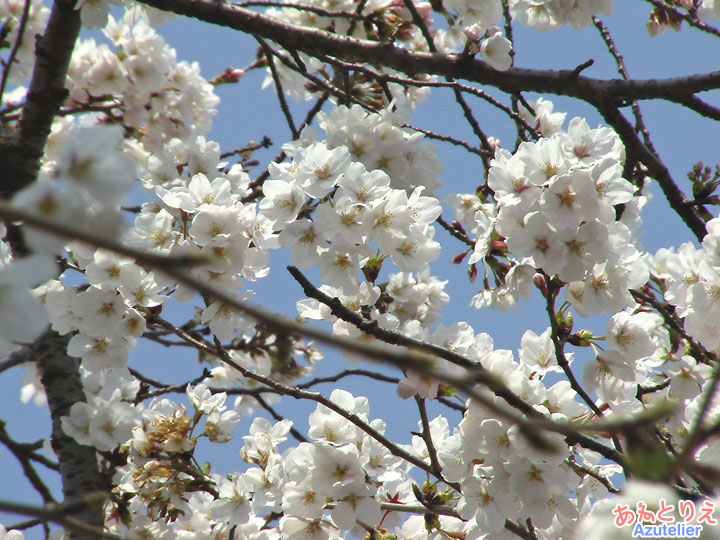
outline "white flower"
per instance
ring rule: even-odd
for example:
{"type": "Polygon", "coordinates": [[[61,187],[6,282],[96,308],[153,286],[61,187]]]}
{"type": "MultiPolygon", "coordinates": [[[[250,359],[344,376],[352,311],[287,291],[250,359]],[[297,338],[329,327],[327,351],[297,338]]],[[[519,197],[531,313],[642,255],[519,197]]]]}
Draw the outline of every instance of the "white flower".
{"type": "Polygon", "coordinates": [[[346,148],[338,147],[331,150],[323,143],[317,142],[302,151],[302,156],[299,162],[295,178],[302,188],[312,197],[321,198],[325,196],[336,183],[349,165],[350,157],[346,148]]]}
{"type": "Polygon", "coordinates": [[[316,223],[307,219],[301,219],[290,222],[279,235],[279,240],[280,246],[291,248],[291,257],[293,264],[301,268],[307,268],[314,263],[318,263],[320,259],[319,253],[321,246],[324,250],[326,243],[326,237],[324,231],[316,226],[316,223]]]}
{"type": "Polygon", "coordinates": [[[512,47],[511,42],[503,36],[498,28],[497,31],[493,32],[490,36],[483,41],[480,48],[480,52],[483,59],[486,62],[493,68],[500,71],[506,71],[512,66],[512,58],[510,54],[512,47]]]}
{"type": "Polygon", "coordinates": [[[179,186],[168,190],[158,185],[155,190],[158,196],[170,207],[180,209],[188,213],[192,213],[206,205],[225,206],[231,204],[231,186],[228,178],[217,177],[211,183],[203,173],[197,173],[192,178],[187,187],[179,186]]]}
{"type": "Polygon", "coordinates": [[[7,353],[13,343],[30,343],[42,334],[48,326],[48,316],[42,303],[28,289],[57,275],[57,267],[52,259],[41,256],[32,256],[14,261],[0,267],[0,355],[7,353]]]}
{"type": "Polygon", "coordinates": [[[117,0],[80,0],[74,9],[80,9],[81,13],[81,20],[84,26],[89,29],[96,28],[103,28],[107,23],[110,10],[109,4],[110,2],[116,5],[121,5],[117,0]]]}
{"type": "Polygon", "coordinates": [[[239,218],[238,211],[234,208],[213,205],[209,205],[198,211],[194,217],[189,232],[193,239],[198,245],[203,246],[209,245],[215,247],[224,247],[233,242],[235,238],[242,236],[244,229],[243,225],[239,218]]]}
{"type": "Polygon", "coordinates": [[[60,155],[58,175],[81,185],[91,193],[97,200],[109,205],[119,203],[124,195],[134,184],[136,177],[136,165],[132,157],[116,149],[123,139],[122,127],[101,125],[88,128],[75,129],[66,140],[60,155]]]}
{"type": "Polygon", "coordinates": [[[121,323],[127,308],[121,296],[113,289],[103,290],[93,286],[77,294],[72,300],[71,309],[80,320],[78,327],[82,332],[90,336],[102,337],[116,332],[121,323]]]}
{"type": "Polygon", "coordinates": [[[85,368],[92,372],[98,371],[112,367],[125,367],[127,362],[130,345],[127,341],[118,336],[110,336],[92,337],[81,333],[77,333],[69,340],[67,351],[69,355],[81,358],[85,368]]]}
{"type": "Polygon", "coordinates": [[[655,317],[648,313],[631,314],[627,311],[623,311],[612,316],[607,323],[608,330],[607,339],[609,345],[630,360],[635,360],[652,355],[655,351],[656,347],[651,338],[652,333],[661,322],[655,317]]]}
{"type": "Polygon", "coordinates": [[[379,522],[382,516],[382,512],[378,503],[373,497],[373,491],[365,483],[358,483],[354,484],[341,486],[334,494],[334,498],[338,500],[331,514],[333,520],[341,529],[350,530],[355,527],[357,522],[365,524],[375,524],[379,522]]]}
{"type": "Polygon", "coordinates": [[[561,372],[562,370],[557,363],[555,349],[551,337],[551,329],[547,328],[539,337],[533,330],[528,330],[522,335],[521,342],[522,347],[519,351],[519,359],[531,370],[543,374],[550,372],[561,372]]]}
{"type": "Polygon", "coordinates": [[[61,424],[65,433],[75,439],[79,444],[86,445],[92,445],[92,439],[90,436],[90,424],[96,410],[86,402],[76,402],[70,407],[69,416],[65,416],[61,418],[61,424]]]}
{"type": "Polygon", "coordinates": [[[186,389],[186,393],[191,403],[196,411],[200,411],[207,415],[216,410],[223,411],[225,407],[224,403],[227,396],[225,392],[212,393],[208,387],[204,384],[200,384],[193,388],[189,383],[186,389]]]}
{"type": "MultiPolygon", "coordinates": [[[[249,319],[244,316],[242,312],[221,301],[214,301],[202,312],[200,320],[202,324],[208,324],[209,328],[218,339],[222,341],[227,341],[233,338],[237,332],[249,328],[249,319]]],[[[238,301],[242,301],[252,296],[252,291],[246,291],[238,296],[238,301]]]]}
{"type": "Polygon", "coordinates": [[[332,495],[336,496],[342,493],[342,487],[357,484],[364,484],[364,473],[361,466],[357,449],[354,445],[344,445],[337,448],[330,446],[325,443],[318,442],[313,445],[313,452],[315,463],[314,477],[317,484],[323,486],[330,486],[332,495]]]}
{"type": "MultiPolygon", "coordinates": [[[[313,439],[326,441],[335,444],[354,442],[359,436],[358,428],[352,424],[344,417],[320,404],[309,416],[309,426],[308,435],[313,439]]],[[[361,397],[355,398],[348,391],[337,389],[331,393],[330,400],[337,405],[351,414],[355,414],[366,420],[369,410],[367,398],[361,397]]]]}
{"type": "Polygon", "coordinates": [[[280,520],[279,528],[282,535],[282,540],[326,540],[330,537],[328,530],[330,526],[327,522],[323,521],[291,516],[283,516],[280,520]]]}
{"type": "Polygon", "coordinates": [[[322,491],[322,486],[316,486],[311,476],[306,476],[302,481],[298,482],[291,481],[286,484],[283,490],[282,504],[283,512],[287,515],[301,516],[307,518],[314,519],[318,519],[322,517],[323,511],[328,493],[322,491]]]}
{"type": "Polygon", "coordinates": [[[231,526],[241,524],[247,523],[250,517],[251,507],[250,501],[251,497],[250,485],[243,475],[238,473],[234,473],[228,478],[218,476],[215,481],[216,482],[219,498],[211,503],[211,514],[214,519],[221,522],[228,522],[231,526]]]}
{"type": "Polygon", "coordinates": [[[132,438],[132,429],[140,423],[140,412],[129,403],[119,402],[109,403],[99,400],[98,407],[89,424],[89,434],[92,446],[101,451],[109,451],[132,438]]]}
{"type": "Polygon", "coordinates": [[[263,184],[263,192],[265,196],[260,203],[260,211],[270,220],[274,222],[273,229],[280,230],[295,219],[302,208],[305,201],[305,193],[297,184],[283,180],[266,180],[263,184]]]}

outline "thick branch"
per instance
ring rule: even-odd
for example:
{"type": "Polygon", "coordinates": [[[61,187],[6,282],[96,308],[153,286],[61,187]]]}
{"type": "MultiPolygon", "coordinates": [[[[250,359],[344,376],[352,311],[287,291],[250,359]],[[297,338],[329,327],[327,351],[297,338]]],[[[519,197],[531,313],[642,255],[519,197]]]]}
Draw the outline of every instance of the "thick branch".
{"type": "Polygon", "coordinates": [[[5,144],[11,146],[0,149],[6,168],[0,188],[0,197],[7,198],[34,181],[50,130],[53,121],[68,93],[64,85],[70,60],[81,26],[79,12],[74,9],[75,0],[56,0],[53,6],[46,30],[36,43],[36,62],[21,119],[18,139],[5,144]]]}
{"type": "Polygon", "coordinates": [[[484,62],[470,57],[451,54],[412,52],[389,43],[373,42],[288,24],[269,16],[217,0],[138,0],[144,4],[218,25],[265,37],[290,50],[298,50],[314,56],[330,55],[340,57],[345,61],[383,65],[410,75],[421,74],[441,75],[490,85],[512,94],[528,91],[570,96],[596,104],[651,99],[663,99],[677,102],[695,93],[720,88],[720,71],[678,78],[625,81],[621,79],[604,80],[580,76],[573,70],[541,70],[513,68],[503,72],[495,70],[484,62]]]}
{"type": "Polygon", "coordinates": [[[639,138],[635,132],[633,127],[621,113],[615,108],[607,108],[601,107],[599,111],[610,125],[614,128],[625,144],[628,157],[645,164],[648,168],[649,173],[655,178],[673,210],[678,214],[694,234],[698,241],[702,241],[706,233],[705,223],[698,214],[693,204],[680,189],[663,162],[648,149],[639,138]]]}
{"type": "MultiPolygon", "coordinates": [[[[81,28],[80,14],[75,8],[75,0],[55,0],[44,34],[36,41],[36,60],[16,139],[3,144],[0,148],[0,168],[3,172],[3,181],[0,187],[0,198],[8,198],[35,180],[53,121],[68,93],[64,85],[72,53],[81,28]]],[[[77,360],[69,357],[66,351],[68,339],[53,332],[48,332],[32,345],[41,374],[52,418],[52,446],[58,457],[65,500],[77,498],[102,488],[103,482],[97,468],[97,456],[94,448],[80,445],[64,433],[60,418],[69,414],[70,406],[79,401],[85,401],[77,360]]],[[[75,514],[81,524],[102,530],[104,513],[101,505],[86,505],[75,514]]],[[[98,535],[63,522],[71,531],[69,537],[73,540],[93,538],[98,535]]],[[[20,242],[14,248],[23,246],[20,242]]]]}
{"type": "MultiPolygon", "coordinates": [[[[102,479],[97,470],[97,455],[93,447],[80,445],[63,431],[60,417],[69,415],[71,406],[77,402],[86,401],[78,369],[78,359],[68,358],[66,350],[68,337],[59,336],[53,332],[47,332],[44,336],[36,341],[32,346],[35,352],[52,417],[52,447],[57,456],[63,483],[63,492],[65,500],[82,499],[87,493],[102,491],[104,487],[102,479]]],[[[104,521],[102,507],[89,505],[78,510],[76,516],[82,523],[102,529],[104,521]]],[[[69,537],[74,540],[94,537],[75,530],[69,537]]]]}

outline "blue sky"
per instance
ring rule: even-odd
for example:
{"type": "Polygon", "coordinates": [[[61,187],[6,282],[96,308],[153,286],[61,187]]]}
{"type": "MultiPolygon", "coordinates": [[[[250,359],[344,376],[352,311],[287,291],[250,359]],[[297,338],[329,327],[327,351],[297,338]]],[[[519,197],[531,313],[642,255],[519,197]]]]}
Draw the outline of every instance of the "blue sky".
{"type": "MultiPolygon", "coordinates": [[[[605,19],[633,78],[680,76],[719,69],[720,41],[690,28],[678,33],[670,31],[651,40],[644,27],[651,7],[645,2],[618,0],[612,16],[605,19]]],[[[219,141],[224,152],[243,145],[268,135],[276,145],[270,150],[256,155],[262,160],[271,158],[290,135],[272,89],[259,90],[265,73],[258,70],[247,75],[238,83],[217,88],[222,101],[209,138],[219,141]]],[[[448,260],[464,248],[439,229],[435,235],[445,248],[440,260],[432,266],[435,274],[448,282],[452,302],[444,311],[446,325],[465,319],[478,331],[488,331],[495,340],[496,347],[518,349],[522,333],[529,328],[540,334],[548,324],[537,294],[517,310],[505,314],[466,307],[479,286],[468,283],[465,264],[454,266],[448,260]]],[[[712,165],[720,161],[720,126],[689,111],[665,102],[641,103],[654,142],[674,177],[689,191],[686,174],[697,160],[712,165]]],[[[596,61],[583,75],[601,78],[617,77],[616,67],[594,26],[578,31],[569,28],[543,33],[515,26],[516,66],[555,69],[573,68],[591,58],[596,61]]],[[[179,19],[159,28],[169,43],[177,49],[179,59],[200,61],[206,79],[220,73],[228,66],[243,67],[255,59],[256,43],[252,38],[195,21],[179,19]]],[[[22,370],[14,369],[0,374],[0,418],[7,420],[7,431],[18,441],[32,441],[49,435],[49,423],[45,408],[21,404],[18,399],[22,370]]],[[[398,403],[394,387],[376,382],[369,384],[356,378],[343,381],[342,386],[355,394],[370,397],[372,417],[380,417],[392,402],[393,416],[387,418],[391,438],[406,443],[410,440],[409,430],[416,428],[417,416],[412,400],[398,403]]],[[[252,301],[294,317],[301,290],[284,268],[290,259],[278,251],[272,255],[271,277],[248,285],[257,294],[252,301]]],[[[437,90],[415,112],[412,123],[474,143],[474,137],[449,91],[437,90]]],[[[643,214],[645,233],[640,240],[648,251],[677,245],[692,238],[684,225],[668,208],[662,193],[653,188],[654,199],[643,214]]],[[[131,365],[151,376],[164,377],[174,384],[193,377],[199,372],[195,355],[144,345],[136,350],[131,365]]],[[[437,195],[470,191],[481,181],[479,159],[442,142],[435,145],[444,165],[445,186],[437,195]]],[[[39,502],[39,497],[28,485],[14,457],[0,446],[0,499],[39,502]]],[[[238,455],[243,430],[249,425],[249,420],[238,427],[235,440],[225,445],[213,445],[201,459],[208,459],[223,474],[243,465],[238,455]]],[[[512,145],[514,138],[510,122],[490,108],[470,97],[484,131],[512,145]]],[[[592,128],[601,123],[599,115],[586,105],[570,99],[545,96],[555,102],[555,110],[586,117],[592,128]]],[[[305,428],[308,414],[315,405],[287,400],[277,409],[305,428]]],[[[319,365],[319,373],[333,373],[342,369],[343,358],[332,350],[319,365]]],[[[164,312],[167,318],[182,324],[188,307],[164,312]]],[[[308,104],[291,104],[299,123],[308,104]]],[[[0,523],[13,523],[19,519],[0,513],[0,523]]],[[[720,96],[716,93],[706,99],[720,106],[720,96]]],[[[602,323],[590,320],[588,324],[602,333],[602,323]]],[[[35,528],[27,538],[41,538],[41,532],[35,528]]],[[[458,421],[458,413],[446,412],[451,421],[458,421]]],[[[453,218],[447,208],[443,216],[449,221],[453,218]]],[[[307,276],[316,278],[318,273],[310,271],[307,276]]],[[[57,493],[59,483],[50,482],[57,493]]],[[[330,393],[330,386],[317,388],[330,393]]]]}

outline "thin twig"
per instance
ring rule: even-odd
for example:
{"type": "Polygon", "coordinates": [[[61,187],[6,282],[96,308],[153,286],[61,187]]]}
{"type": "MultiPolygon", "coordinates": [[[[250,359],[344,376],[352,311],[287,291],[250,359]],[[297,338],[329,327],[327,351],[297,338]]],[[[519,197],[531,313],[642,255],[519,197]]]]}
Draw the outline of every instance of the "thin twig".
{"type": "MultiPolygon", "coordinates": [[[[375,331],[387,336],[388,342],[410,347],[410,351],[392,349],[332,335],[298,323],[288,321],[281,317],[240,301],[235,293],[229,292],[192,276],[187,271],[187,267],[177,263],[177,258],[166,257],[163,262],[163,257],[130,248],[110,239],[97,237],[93,233],[38,217],[0,202],[0,216],[62,236],[75,239],[131,257],[174,279],[247,315],[281,335],[299,334],[320,342],[326,343],[369,358],[380,359],[398,367],[415,369],[439,380],[443,380],[463,391],[500,416],[520,425],[528,433],[536,433],[539,428],[564,434],[570,443],[582,445],[618,463],[624,463],[623,456],[616,451],[582,434],[579,426],[573,426],[550,420],[507,388],[500,379],[483,369],[480,365],[446,349],[395,333],[380,329],[375,331]],[[436,355],[470,369],[465,377],[456,377],[434,368],[434,362],[428,354],[436,355]],[[508,409],[499,406],[494,401],[474,390],[474,386],[479,383],[488,388],[514,408],[531,417],[530,421],[508,409]]],[[[303,276],[299,274],[307,282],[310,294],[316,294],[335,307],[331,299],[312,286],[303,276]]],[[[213,355],[218,354],[215,349],[196,339],[188,336],[201,349],[213,355]]],[[[261,376],[259,381],[273,388],[284,390],[286,386],[261,376]]],[[[361,318],[360,329],[370,331],[378,325],[367,325],[361,318]]],[[[249,378],[260,377],[249,371],[249,378]]],[[[351,319],[359,315],[351,311],[351,319]]],[[[299,388],[291,391],[302,392],[299,388]]],[[[583,430],[591,429],[582,425],[583,430]]]]}
{"type": "Polygon", "coordinates": [[[672,15],[686,22],[691,26],[717,37],[720,37],[720,29],[708,25],[689,13],[680,10],[673,7],[666,2],[659,0],[645,0],[660,10],[672,13],[672,15]]]}
{"type": "Polygon", "coordinates": [[[296,127],[286,99],[281,81],[275,65],[272,49],[264,39],[258,35],[252,36],[257,40],[264,52],[274,83],[281,109],[285,117],[292,134],[293,139],[298,139],[299,133],[296,127]]]}
{"type": "Polygon", "coordinates": [[[84,497],[84,501],[41,506],[37,506],[5,500],[0,500],[0,509],[9,512],[36,517],[45,522],[52,522],[60,524],[66,528],[89,536],[106,540],[125,540],[122,536],[106,531],[101,528],[86,523],[69,515],[86,506],[98,506],[100,497],[107,498],[103,493],[96,497],[91,494],[84,497]]]}
{"type": "MultiPolygon", "coordinates": [[[[624,80],[630,80],[629,74],[626,68],[624,60],[606,26],[598,17],[593,16],[592,19],[594,25],[598,30],[608,49],[608,50],[615,60],[617,65],[618,71],[624,80]]],[[[636,130],[642,133],[644,143],[653,154],[658,155],[651,141],[649,131],[645,125],[639,105],[637,101],[633,99],[631,106],[635,120],[635,126],[636,130]]]]}
{"type": "MultiPolygon", "coordinates": [[[[426,446],[431,468],[436,477],[442,478],[442,468],[437,455],[437,451],[433,442],[431,430],[424,399],[416,395],[414,397],[419,411],[422,427],[422,431],[420,435],[426,446]]],[[[455,489],[460,492],[462,492],[458,485],[455,489]]]]}
{"type": "Polygon", "coordinates": [[[429,466],[421,460],[400,447],[385,437],[355,414],[348,411],[337,405],[332,401],[319,393],[300,389],[296,387],[283,384],[267,377],[260,375],[249,369],[237,363],[216,343],[220,359],[229,366],[235,369],[247,378],[277,390],[282,394],[300,399],[307,399],[317,402],[343,417],[382,445],[394,455],[403,459],[423,470],[432,473],[429,466]]]}
{"type": "Polygon", "coordinates": [[[326,17],[350,18],[356,20],[364,20],[365,17],[356,13],[348,11],[337,11],[324,9],[316,6],[304,4],[299,4],[288,2],[283,2],[271,0],[249,0],[251,1],[233,2],[233,5],[240,7],[277,7],[309,12],[326,17]]]}
{"type": "MultiPolygon", "coordinates": [[[[277,421],[281,421],[285,418],[278,414],[276,410],[269,404],[265,400],[258,392],[254,397],[254,398],[262,408],[263,408],[277,421]]],[[[308,439],[303,435],[294,427],[290,427],[289,432],[300,442],[308,442],[308,439]]]]}
{"type": "MultiPolygon", "coordinates": [[[[0,443],[4,444],[11,453],[16,457],[20,464],[26,477],[41,496],[46,504],[56,502],[48,487],[44,483],[31,463],[38,455],[29,447],[32,445],[22,444],[15,441],[7,433],[4,420],[0,420],[0,443]]],[[[44,458],[44,461],[50,461],[44,458]]]]}
{"type": "Polygon", "coordinates": [[[23,40],[29,17],[30,8],[32,4],[31,0],[25,0],[17,31],[17,35],[7,59],[5,62],[5,66],[0,83],[0,103],[2,103],[7,83],[9,79],[9,75],[18,52],[23,40]]]}

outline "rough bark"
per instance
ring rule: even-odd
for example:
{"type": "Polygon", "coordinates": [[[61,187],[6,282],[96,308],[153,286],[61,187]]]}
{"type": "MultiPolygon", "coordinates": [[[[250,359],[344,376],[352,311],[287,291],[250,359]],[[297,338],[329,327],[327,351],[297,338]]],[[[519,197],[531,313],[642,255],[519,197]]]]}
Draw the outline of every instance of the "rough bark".
{"type": "MultiPolygon", "coordinates": [[[[53,121],[68,93],[64,85],[71,56],[81,28],[80,17],[73,0],[55,0],[44,34],[36,37],[36,60],[17,136],[0,144],[0,163],[4,172],[0,186],[0,197],[7,199],[35,180],[53,121]]],[[[65,500],[76,502],[88,493],[102,489],[103,483],[97,465],[97,456],[94,448],[80,445],[62,430],[61,417],[69,414],[70,407],[76,402],[85,400],[77,359],[68,356],[66,350],[68,338],[49,331],[30,346],[42,374],[42,380],[48,399],[52,421],[52,446],[58,457],[65,500]]],[[[96,527],[103,527],[104,510],[96,506],[79,504],[73,517],[96,527]]],[[[9,228],[11,243],[16,256],[20,256],[26,252],[16,227],[9,228]]],[[[96,538],[92,534],[68,531],[70,539],[81,540],[96,538]]]]}
{"type": "MultiPolygon", "coordinates": [[[[65,501],[80,502],[86,494],[101,491],[105,487],[97,468],[97,454],[93,447],[80,445],[63,431],[60,417],[69,415],[72,404],[86,400],[78,369],[80,363],[77,359],[68,357],[66,351],[69,338],[50,331],[36,341],[32,346],[41,374],[41,379],[46,392],[48,403],[52,417],[52,447],[58,458],[58,464],[63,483],[63,493],[65,501]]],[[[72,516],[87,524],[102,528],[104,521],[103,509],[92,505],[78,504],[72,506],[79,509],[72,516]]],[[[71,532],[70,538],[76,539],[95,538],[78,532],[71,532]]]]}

